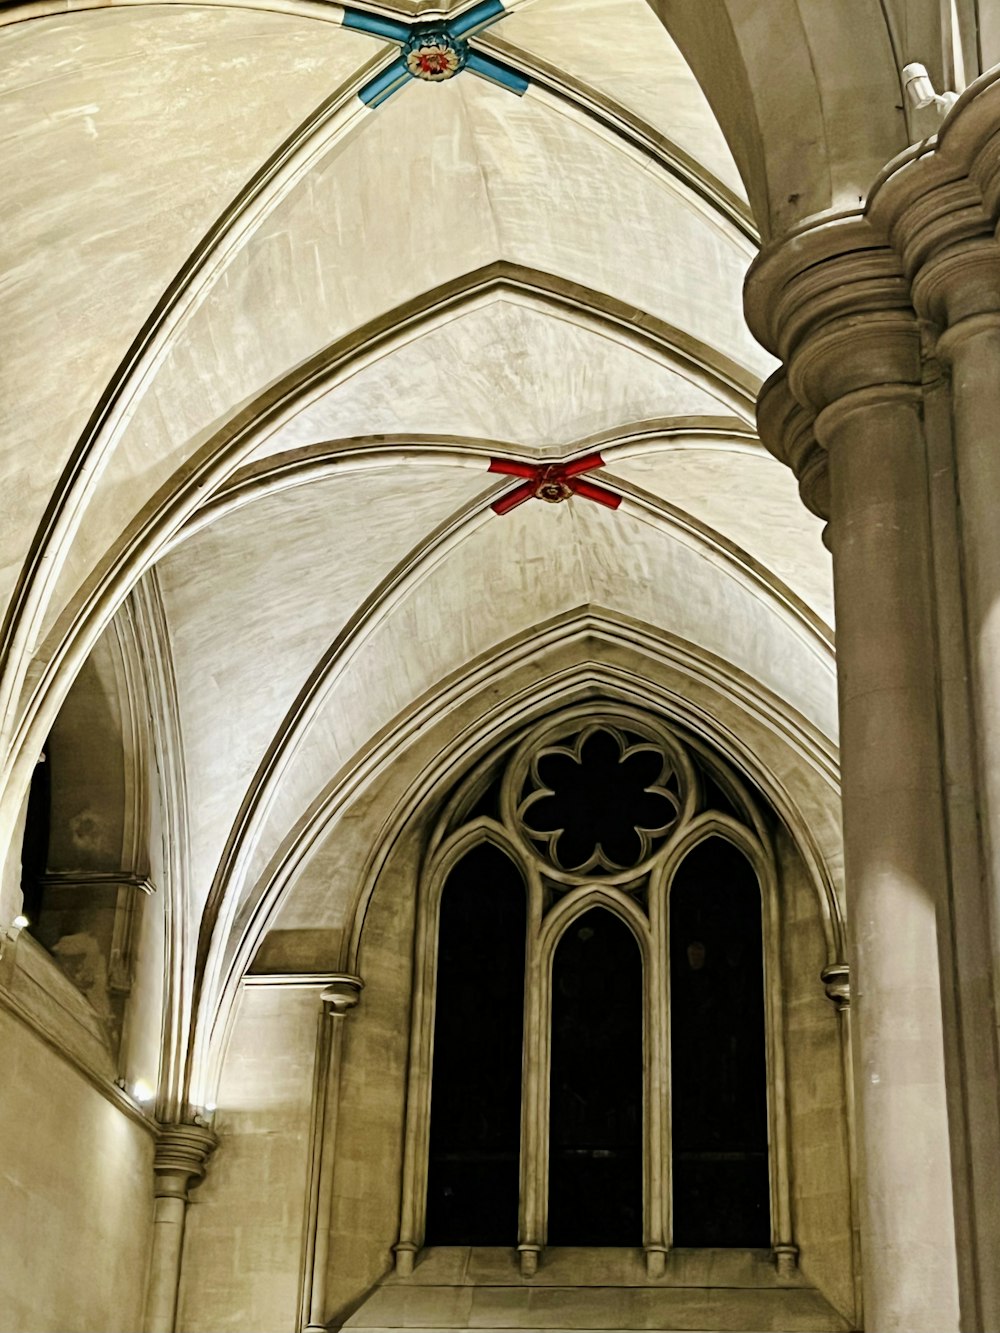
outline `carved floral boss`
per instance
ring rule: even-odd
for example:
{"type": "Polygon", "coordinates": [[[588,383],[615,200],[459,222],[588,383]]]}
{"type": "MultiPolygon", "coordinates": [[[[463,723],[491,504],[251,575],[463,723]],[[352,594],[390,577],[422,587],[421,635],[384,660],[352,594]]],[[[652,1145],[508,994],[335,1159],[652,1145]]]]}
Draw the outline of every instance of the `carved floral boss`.
{"type": "Polygon", "coordinates": [[[397,43],[401,47],[399,56],[360,89],[358,97],[369,108],[377,107],[412,79],[439,82],[449,79],[465,69],[520,96],[528,90],[529,82],[523,75],[491,56],[470,46],[468,40],[509,13],[500,0],[481,0],[450,19],[411,23],[350,7],[343,10],[343,26],[397,43]]]}
{"type": "Polygon", "coordinates": [[[563,464],[544,463],[534,464],[520,461],[492,458],[488,471],[523,478],[523,482],[491,505],[494,512],[503,515],[530,499],[535,498],[551,503],[557,503],[578,495],[612,509],[618,509],[622,497],[584,478],[582,474],[604,465],[604,461],[599,451],[563,464]]]}

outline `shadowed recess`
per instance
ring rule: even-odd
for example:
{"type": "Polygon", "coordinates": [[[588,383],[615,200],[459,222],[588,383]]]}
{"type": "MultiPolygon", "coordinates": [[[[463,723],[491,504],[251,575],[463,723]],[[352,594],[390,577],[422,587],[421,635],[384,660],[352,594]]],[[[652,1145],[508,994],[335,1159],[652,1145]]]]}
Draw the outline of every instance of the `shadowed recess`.
{"type": "Polygon", "coordinates": [[[677,874],[670,893],[671,1060],[673,1131],[673,1244],[694,1247],[769,1246],[770,1227],[761,902],[755,873],[743,854],[723,838],[711,838],[690,852],[677,874]]]}
{"type": "Polygon", "coordinates": [[[523,882],[511,861],[494,846],[482,845],[469,852],[450,873],[443,893],[440,912],[425,1243],[459,1245],[514,1245],[517,1237],[526,902],[523,882]]]}
{"type": "Polygon", "coordinates": [[[572,923],[561,939],[553,960],[548,1242],[552,1245],[636,1246],[642,1243],[642,969],[638,945],[627,926],[604,908],[593,908],[572,923]]]}

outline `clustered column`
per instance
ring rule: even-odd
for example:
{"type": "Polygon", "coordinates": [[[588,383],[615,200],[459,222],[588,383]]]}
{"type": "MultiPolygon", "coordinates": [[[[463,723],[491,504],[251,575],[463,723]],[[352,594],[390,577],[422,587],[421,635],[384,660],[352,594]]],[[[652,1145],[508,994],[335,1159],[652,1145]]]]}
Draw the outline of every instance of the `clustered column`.
{"type": "Polygon", "coordinates": [[[935,147],[911,151],[884,173],[864,215],[830,217],[763,251],[747,279],[746,304],[751,328],[784,363],[761,392],[759,419],[762,441],[796,472],[805,504],[827,520],[835,583],[847,908],[852,982],[853,1052],[865,1328],[880,1330],[1000,1329],[1000,1057],[1000,520],[1000,160],[990,145],[1000,127],[1000,87],[985,87],[957,109],[935,147]]]}

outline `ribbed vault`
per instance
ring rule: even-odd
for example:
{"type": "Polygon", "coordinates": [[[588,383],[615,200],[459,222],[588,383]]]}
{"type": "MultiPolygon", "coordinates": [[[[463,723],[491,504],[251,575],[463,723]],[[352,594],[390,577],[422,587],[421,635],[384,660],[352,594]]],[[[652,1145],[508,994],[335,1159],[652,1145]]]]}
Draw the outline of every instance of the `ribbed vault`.
{"type": "Polygon", "coordinates": [[[891,37],[879,10],[858,17],[872,86],[865,106],[836,97],[838,86],[857,88],[857,61],[824,43],[821,15],[789,1],[780,79],[753,13],[729,2],[652,9],[641,0],[537,0],[490,13],[467,47],[478,61],[439,85],[392,73],[417,9],[324,4],[46,4],[3,10],[10,226],[3,228],[7,326],[16,331],[6,360],[5,510],[0,549],[5,600],[0,829],[16,830],[34,761],[87,660],[129,626],[145,674],[170,858],[162,871],[170,904],[164,1105],[207,1093],[240,978],[273,929],[334,931],[346,967],[365,868],[334,867],[334,846],[376,844],[399,782],[429,783],[437,762],[417,740],[434,730],[438,757],[472,753],[468,729],[508,726],[498,690],[530,712],[587,687],[652,694],[752,773],[794,831],[825,895],[832,958],[837,952],[836,721],[829,558],[787,472],[759,446],[752,427],[755,391],[773,366],[742,320],[742,281],[763,234],[846,198],[903,140],[891,37]],[[504,515],[491,508],[517,481],[489,467],[582,459],[617,509],[578,495],[561,506],[532,500],[504,515]],[[809,181],[800,183],[785,129],[794,118],[810,143],[809,181]]]}

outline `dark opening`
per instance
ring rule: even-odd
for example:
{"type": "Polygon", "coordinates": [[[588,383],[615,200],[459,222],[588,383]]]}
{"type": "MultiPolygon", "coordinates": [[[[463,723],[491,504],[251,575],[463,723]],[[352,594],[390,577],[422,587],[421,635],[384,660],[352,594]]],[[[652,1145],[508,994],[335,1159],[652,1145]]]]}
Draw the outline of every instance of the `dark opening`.
{"type": "Polygon", "coordinates": [[[573,923],[561,938],[553,958],[548,1243],[554,1245],[638,1246],[642,1243],[642,1094],[643,1056],[642,967],[638,944],[626,925],[609,911],[594,907],[573,923]]]}
{"type": "Polygon", "coordinates": [[[42,910],[43,880],[47,867],[50,837],[51,813],[51,766],[48,746],[34,768],[30,784],[21,854],[21,887],[23,898],[23,911],[32,927],[36,927],[42,910]]]}
{"type": "Polygon", "coordinates": [[[469,852],[451,872],[442,895],[440,917],[425,1241],[429,1245],[513,1245],[517,1243],[526,900],[524,884],[512,862],[495,847],[485,844],[469,852]]]}
{"type": "MultiPolygon", "coordinates": [[[[553,848],[557,863],[566,870],[586,865],[598,847],[612,863],[625,868],[636,863],[642,855],[642,844],[636,829],[659,830],[673,821],[674,807],[662,794],[645,790],[659,780],[663,767],[662,755],[652,750],[634,751],[623,760],[619,741],[610,733],[599,729],[585,739],[578,759],[570,754],[558,752],[544,755],[538,763],[538,776],[551,793],[530,805],[525,819],[530,830],[541,833],[561,830],[553,848]]],[[[625,734],[627,744],[635,744],[640,738],[625,734]]]]}
{"type": "Polygon", "coordinates": [[[768,1247],[770,1227],[761,902],[757,877],[745,857],[725,839],[712,838],[698,846],[683,862],[670,893],[671,1063],[673,1134],[673,1244],[692,1247],[768,1247]]]}

